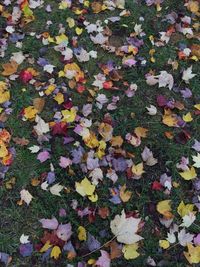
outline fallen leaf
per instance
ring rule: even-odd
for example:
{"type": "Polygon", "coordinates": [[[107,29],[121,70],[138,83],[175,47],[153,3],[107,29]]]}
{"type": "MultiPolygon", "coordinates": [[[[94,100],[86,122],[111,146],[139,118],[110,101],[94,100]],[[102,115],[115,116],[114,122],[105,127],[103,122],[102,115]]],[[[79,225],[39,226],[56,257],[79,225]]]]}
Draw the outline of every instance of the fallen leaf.
{"type": "Polygon", "coordinates": [[[78,239],[81,241],[85,241],[87,239],[87,235],[86,230],[83,226],[79,226],[78,229],[78,239]]]}
{"type": "Polygon", "coordinates": [[[28,205],[29,205],[33,198],[33,197],[29,192],[29,191],[24,189],[20,191],[21,200],[23,201],[28,205]]]}
{"type": "Polygon", "coordinates": [[[192,166],[190,169],[183,172],[179,172],[179,173],[184,180],[191,180],[196,178],[197,176],[197,174],[195,168],[192,166]]]}
{"type": "Polygon", "coordinates": [[[131,217],[127,219],[124,210],[123,210],[121,214],[122,215],[116,215],[114,219],[114,220],[111,221],[110,226],[112,232],[116,237],[118,242],[126,244],[132,244],[137,242],[143,238],[135,233],[139,230],[139,224],[141,220],[141,219],[131,217]]]}
{"type": "Polygon", "coordinates": [[[17,72],[18,67],[18,63],[17,65],[16,61],[12,60],[10,62],[3,64],[2,65],[2,66],[4,70],[2,73],[3,76],[9,76],[17,72]]]}
{"type": "Polygon", "coordinates": [[[140,255],[137,251],[138,247],[138,244],[136,243],[132,244],[129,245],[129,244],[124,245],[122,251],[124,255],[124,258],[128,260],[136,259],[140,255]]]}
{"type": "Polygon", "coordinates": [[[60,193],[63,189],[65,187],[61,185],[58,183],[56,184],[49,188],[49,189],[51,193],[52,194],[57,196],[61,196],[60,193]]]}
{"type": "Polygon", "coordinates": [[[123,202],[128,202],[130,199],[132,195],[132,192],[127,190],[126,189],[126,184],[124,185],[120,188],[120,197],[123,202]]]}
{"type": "Polygon", "coordinates": [[[52,257],[50,258],[58,259],[60,254],[61,254],[61,251],[59,247],[58,246],[54,246],[52,250],[50,256],[52,257]]]}

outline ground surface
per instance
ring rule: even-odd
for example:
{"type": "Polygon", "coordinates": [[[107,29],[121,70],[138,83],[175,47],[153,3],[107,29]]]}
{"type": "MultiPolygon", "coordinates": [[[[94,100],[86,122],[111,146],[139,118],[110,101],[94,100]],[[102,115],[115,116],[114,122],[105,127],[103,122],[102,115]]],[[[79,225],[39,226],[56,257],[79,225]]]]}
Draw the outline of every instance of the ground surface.
{"type": "Polygon", "coordinates": [[[0,200],[1,207],[0,226],[0,260],[4,265],[17,266],[160,266],[197,266],[200,262],[200,232],[199,219],[200,200],[198,196],[200,189],[199,169],[200,165],[200,96],[199,85],[200,81],[198,61],[200,57],[199,35],[198,31],[199,1],[168,0],[162,1],[124,1],[52,1],[5,1],[0,3],[0,51],[1,55],[0,92],[1,114],[0,152],[1,160],[0,200]]]}

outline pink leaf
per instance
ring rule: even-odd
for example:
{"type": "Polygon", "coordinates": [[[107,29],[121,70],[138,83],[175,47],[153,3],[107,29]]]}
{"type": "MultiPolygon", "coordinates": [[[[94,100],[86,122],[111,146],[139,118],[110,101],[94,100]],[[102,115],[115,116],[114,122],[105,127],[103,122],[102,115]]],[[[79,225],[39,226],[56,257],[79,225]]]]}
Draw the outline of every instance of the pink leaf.
{"type": "Polygon", "coordinates": [[[42,223],[42,227],[47,229],[54,230],[58,228],[58,222],[56,218],[51,218],[53,219],[42,219],[38,221],[42,223]]]}
{"type": "Polygon", "coordinates": [[[96,265],[100,267],[110,267],[110,262],[111,262],[109,254],[105,251],[104,250],[100,250],[101,254],[101,255],[96,262],[96,265]]]}
{"type": "Polygon", "coordinates": [[[46,161],[46,160],[50,158],[50,155],[48,151],[42,151],[44,152],[40,152],[37,157],[38,160],[42,163],[46,161]]]}
{"type": "Polygon", "coordinates": [[[72,228],[70,223],[66,224],[60,224],[56,232],[56,233],[58,237],[59,238],[64,241],[70,240],[68,239],[71,237],[72,233],[72,228]]]}

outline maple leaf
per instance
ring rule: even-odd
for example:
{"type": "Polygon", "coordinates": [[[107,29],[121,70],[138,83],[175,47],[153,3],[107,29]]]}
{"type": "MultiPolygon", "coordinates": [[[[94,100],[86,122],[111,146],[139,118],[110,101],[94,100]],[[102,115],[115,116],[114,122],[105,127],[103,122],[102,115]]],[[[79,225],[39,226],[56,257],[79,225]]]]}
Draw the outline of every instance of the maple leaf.
{"type": "Polygon", "coordinates": [[[192,158],[195,163],[193,165],[194,167],[199,168],[200,168],[200,153],[197,153],[197,156],[192,156],[192,158]]]}
{"type": "Polygon", "coordinates": [[[36,132],[38,136],[40,136],[44,134],[49,132],[50,131],[49,124],[45,122],[42,118],[37,115],[36,114],[35,121],[38,124],[33,127],[36,132]]]}
{"type": "Polygon", "coordinates": [[[182,78],[186,83],[189,83],[189,80],[196,76],[196,74],[193,74],[192,71],[192,66],[189,67],[189,68],[183,71],[183,75],[182,78]]]}
{"type": "Polygon", "coordinates": [[[26,244],[30,242],[28,239],[29,239],[29,236],[27,235],[22,234],[20,238],[20,243],[22,244],[26,244]]]}
{"type": "Polygon", "coordinates": [[[187,244],[188,252],[184,252],[184,254],[186,258],[190,264],[196,264],[200,263],[200,246],[196,246],[196,247],[194,246],[190,243],[187,244]]]}
{"type": "Polygon", "coordinates": [[[191,180],[196,178],[197,176],[197,174],[195,168],[192,166],[190,169],[183,172],[179,172],[179,173],[184,180],[191,180]]]}
{"type": "Polygon", "coordinates": [[[144,238],[136,234],[139,228],[139,224],[141,221],[141,219],[131,217],[127,219],[124,210],[123,210],[121,214],[122,215],[116,215],[114,219],[111,221],[110,226],[112,232],[116,237],[118,242],[126,244],[132,244],[137,242],[142,239],[144,238]]]}
{"type": "Polygon", "coordinates": [[[82,196],[90,196],[94,193],[95,189],[95,186],[91,184],[89,180],[85,177],[80,183],[78,182],[75,183],[76,191],[82,196]]]}
{"type": "Polygon", "coordinates": [[[173,217],[171,213],[171,200],[166,200],[158,202],[157,207],[156,207],[158,212],[168,218],[169,216],[169,218],[173,217]]]}

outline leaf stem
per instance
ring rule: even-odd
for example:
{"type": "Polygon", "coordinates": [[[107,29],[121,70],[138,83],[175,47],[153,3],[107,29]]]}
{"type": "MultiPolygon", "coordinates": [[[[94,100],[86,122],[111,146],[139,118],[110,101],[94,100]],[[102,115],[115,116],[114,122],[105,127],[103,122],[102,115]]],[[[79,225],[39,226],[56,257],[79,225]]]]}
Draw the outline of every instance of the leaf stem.
{"type": "Polygon", "coordinates": [[[102,248],[107,245],[111,242],[117,237],[115,236],[108,241],[98,248],[82,256],[83,258],[88,256],[98,251],[102,248]]]}

